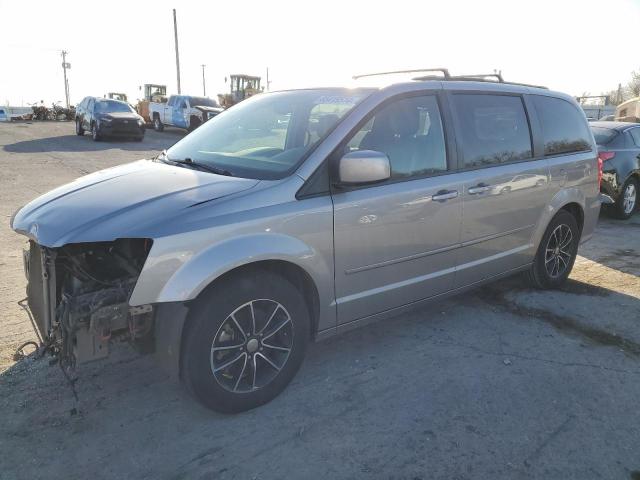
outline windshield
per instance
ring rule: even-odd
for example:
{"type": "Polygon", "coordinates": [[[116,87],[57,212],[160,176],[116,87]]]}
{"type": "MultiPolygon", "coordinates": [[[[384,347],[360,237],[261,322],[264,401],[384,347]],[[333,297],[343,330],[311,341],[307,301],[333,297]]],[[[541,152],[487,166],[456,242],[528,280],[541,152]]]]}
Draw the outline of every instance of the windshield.
{"type": "Polygon", "coordinates": [[[131,112],[133,111],[129,105],[123,102],[108,100],[97,100],[95,104],[95,112],[100,113],[125,112],[131,112]]]}
{"type": "Polygon", "coordinates": [[[190,97],[190,105],[194,107],[199,106],[218,107],[218,105],[216,101],[212,99],[205,97],[190,97]]]}
{"type": "Polygon", "coordinates": [[[595,138],[596,144],[602,145],[606,144],[612,140],[617,134],[616,130],[600,127],[593,127],[592,125],[591,129],[595,138]]]}
{"type": "Polygon", "coordinates": [[[217,116],[177,143],[167,151],[167,159],[172,160],[184,160],[188,158],[195,162],[226,170],[235,176],[259,179],[275,179],[282,178],[295,168],[314,147],[339,121],[350,110],[371,91],[361,90],[335,89],[317,89],[280,92],[257,95],[236,105],[217,116]]]}

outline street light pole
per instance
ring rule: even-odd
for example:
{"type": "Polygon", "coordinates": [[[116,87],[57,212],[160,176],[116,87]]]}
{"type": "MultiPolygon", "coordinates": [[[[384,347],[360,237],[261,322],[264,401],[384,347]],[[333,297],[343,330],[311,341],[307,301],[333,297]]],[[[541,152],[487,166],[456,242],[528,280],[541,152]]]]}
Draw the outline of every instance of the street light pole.
{"type": "Polygon", "coordinates": [[[176,65],[177,75],[177,94],[181,94],[180,73],[179,52],[178,43],[177,20],[176,15],[176,9],[173,9],[174,30],[175,44],[176,65]]]}
{"type": "Polygon", "coordinates": [[[205,73],[205,69],[206,65],[204,64],[201,65],[202,69],[202,73],[203,91],[203,96],[207,97],[206,96],[206,90],[205,73]]]}
{"type": "Polygon", "coordinates": [[[67,75],[66,73],[68,67],[69,69],[71,65],[66,62],[66,56],[68,52],[63,50],[62,53],[61,51],[63,61],[62,63],[64,79],[65,96],[66,102],[66,108],[69,108],[69,91],[67,75]]]}

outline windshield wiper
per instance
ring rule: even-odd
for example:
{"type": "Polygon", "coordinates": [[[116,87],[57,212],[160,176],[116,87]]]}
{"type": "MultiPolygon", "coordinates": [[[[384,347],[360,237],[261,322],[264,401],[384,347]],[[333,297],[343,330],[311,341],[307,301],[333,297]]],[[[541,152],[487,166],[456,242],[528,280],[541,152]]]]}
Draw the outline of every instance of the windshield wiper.
{"type": "Polygon", "coordinates": [[[192,168],[200,169],[201,170],[220,175],[229,176],[234,176],[229,170],[201,163],[194,162],[191,158],[185,158],[184,160],[180,160],[168,159],[165,154],[166,159],[173,163],[186,166],[192,168]]]}

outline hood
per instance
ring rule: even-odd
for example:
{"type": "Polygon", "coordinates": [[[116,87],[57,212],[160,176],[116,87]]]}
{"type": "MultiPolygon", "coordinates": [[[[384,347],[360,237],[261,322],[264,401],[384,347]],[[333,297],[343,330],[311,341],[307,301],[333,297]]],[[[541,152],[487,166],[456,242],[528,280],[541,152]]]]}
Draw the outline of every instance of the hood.
{"type": "Polygon", "coordinates": [[[136,120],[141,118],[137,113],[133,112],[105,112],[97,114],[98,118],[102,118],[123,119],[131,119],[136,120]]]}
{"type": "Polygon", "coordinates": [[[176,217],[189,207],[249,189],[257,184],[258,180],[228,177],[148,160],[142,160],[91,174],[44,194],[21,208],[11,220],[11,227],[17,232],[26,235],[41,245],[52,247],[58,247],[68,243],[99,241],[109,241],[119,238],[145,237],[145,230],[176,217]]]}

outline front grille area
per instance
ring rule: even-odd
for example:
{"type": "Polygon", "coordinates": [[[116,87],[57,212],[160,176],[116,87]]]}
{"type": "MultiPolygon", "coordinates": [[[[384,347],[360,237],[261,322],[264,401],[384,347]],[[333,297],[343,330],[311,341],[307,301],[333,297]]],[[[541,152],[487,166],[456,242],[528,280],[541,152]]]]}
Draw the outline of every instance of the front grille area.
{"type": "Polygon", "coordinates": [[[125,123],[125,120],[113,120],[112,125],[111,123],[111,128],[114,133],[137,133],[140,129],[138,125],[136,120],[126,120],[127,123],[125,123]]]}
{"type": "Polygon", "coordinates": [[[46,324],[45,297],[45,288],[42,269],[42,250],[35,242],[30,241],[28,268],[28,283],[27,287],[28,303],[30,309],[42,338],[45,339],[48,337],[48,327],[46,324]]]}

